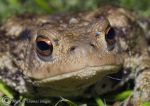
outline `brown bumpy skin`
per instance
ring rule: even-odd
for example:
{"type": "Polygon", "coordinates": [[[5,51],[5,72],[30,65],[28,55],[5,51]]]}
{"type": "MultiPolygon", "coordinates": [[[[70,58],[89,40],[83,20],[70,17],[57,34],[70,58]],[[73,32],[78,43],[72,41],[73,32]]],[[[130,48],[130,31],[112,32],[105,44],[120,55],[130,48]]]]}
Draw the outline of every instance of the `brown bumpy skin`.
{"type": "MultiPolygon", "coordinates": [[[[12,17],[2,24],[0,31],[0,78],[9,85],[16,90],[21,93],[28,96],[52,96],[50,97],[59,96],[79,96],[83,95],[85,90],[89,88],[89,86],[94,85],[94,89],[97,94],[101,94],[102,90],[101,86],[102,80],[106,75],[114,73],[125,68],[131,69],[131,74],[128,76],[133,76],[135,79],[135,90],[133,93],[133,97],[134,99],[138,97],[142,100],[150,101],[150,80],[148,76],[149,72],[150,64],[150,59],[147,48],[147,45],[144,34],[145,34],[140,26],[138,21],[138,17],[134,14],[125,9],[118,7],[107,6],[101,8],[94,11],[74,13],[67,13],[47,15],[36,15],[30,14],[15,16],[12,17]]],[[[111,81],[107,81],[106,85],[110,85],[111,81]]],[[[110,87],[102,91],[110,91],[110,87]]]]}

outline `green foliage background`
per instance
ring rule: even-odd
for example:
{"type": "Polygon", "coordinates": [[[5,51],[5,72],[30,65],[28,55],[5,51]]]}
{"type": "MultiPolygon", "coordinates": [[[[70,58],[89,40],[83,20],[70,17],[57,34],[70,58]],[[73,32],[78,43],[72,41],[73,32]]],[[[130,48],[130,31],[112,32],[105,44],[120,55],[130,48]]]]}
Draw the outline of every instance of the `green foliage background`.
{"type": "Polygon", "coordinates": [[[139,12],[141,14],[145,16],[150,16],[150,0],[0,0],[0,21],[7,19],[5,18],[9,16],[10,16],[15,13],[33,12],[34,13],[49,13],[56,12],[69,11],[73,11],[94,9],[99,7],[105,4],[115,4],[120,5],[139,12]]]}

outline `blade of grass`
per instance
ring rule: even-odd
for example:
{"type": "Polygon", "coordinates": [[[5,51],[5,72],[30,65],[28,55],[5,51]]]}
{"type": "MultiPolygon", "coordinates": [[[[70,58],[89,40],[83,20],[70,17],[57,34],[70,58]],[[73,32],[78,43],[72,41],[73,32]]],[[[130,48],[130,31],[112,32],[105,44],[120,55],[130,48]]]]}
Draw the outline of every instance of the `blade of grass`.
{"type": "Polygon", "coordinates": [[[69,104],[67,105],[74,106],[79,106],[73,102],[69,100],[67,100],[65,101],[69,104]]]}
{"type": "Polygon", "coordinates": [[[67,99],[61,97],[61,100],[56,103],[55,106],[56,106],[60,103],[62,102],[66,102],[69,106],[79,106],[77,104],[67,99]]]}
{"type": "Polygon", "coordinates": [[[13,91],[6,85],[0,80],[0,91],[8,97],[12,99],[13,97],[13,91]]]}
{"type": "Polygon", "coordinates": [[[140,105],[143,106],[150,106],[150,102],[144,102],[140,105]]]}
{"type": "Polygon", "coordinates": [[[103,99],[97,98],[96,97],[96,102],[98,106],[106,106],[102,100],[103,99]]]}
{"type": "Polygon", "coordinates": [[[113,95],[110,97],[111,96],[107,97],[107,98],[117,101],[121,101],[126,99],[130,94],[131,96],[132,90],[127,90],[125,91],[124,91],[115,95],[113,95]]]}

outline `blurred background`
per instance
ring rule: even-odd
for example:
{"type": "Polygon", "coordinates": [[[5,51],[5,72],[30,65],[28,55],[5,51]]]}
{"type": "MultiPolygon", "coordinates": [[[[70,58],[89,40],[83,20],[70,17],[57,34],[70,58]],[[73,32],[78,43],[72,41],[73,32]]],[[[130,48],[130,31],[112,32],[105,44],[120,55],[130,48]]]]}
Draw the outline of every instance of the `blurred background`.
{"type": "Polygon", "coordinates": [[[0,0],[0,21],[6,20],[5,19],[13,14],[20,13],[30,12],[35,13],[51,13],[55,12],[70,11],[88,10],[92,10],[97,8],[105,4],[110,4],[119,5],[136,11],[140,13],[139,14],[150,17],[150,0],[0,0]]]}

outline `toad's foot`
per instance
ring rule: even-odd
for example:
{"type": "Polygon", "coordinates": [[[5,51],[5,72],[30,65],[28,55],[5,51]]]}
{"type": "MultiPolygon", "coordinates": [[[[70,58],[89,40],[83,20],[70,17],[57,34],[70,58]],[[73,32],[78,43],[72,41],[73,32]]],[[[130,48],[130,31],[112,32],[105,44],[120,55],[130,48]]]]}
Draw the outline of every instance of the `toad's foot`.
{"type": "Polygon", "coordinates": [[[134,89],[133,98],[137,100],[144,101],[150,101],[150,67],[149,69],[145,69],[145,70],[139,72],[139,74],[136,79],[135,82],[136,84],[134,89]]]}
{"type": "Polygon", "coordinates": [[[129,106],[127,105],[132,104],[134,106],[140,106],[142,102],[149,102],[150,100],[150,60],[145,58],[139,58],[137,62],[135,62],[139,64],[135,65],[137,67],[135,68],[136,70],[134,78],[135,76],[135,85],[133,93],[129,98],[125,101],[123,106],[129,106]]]}

